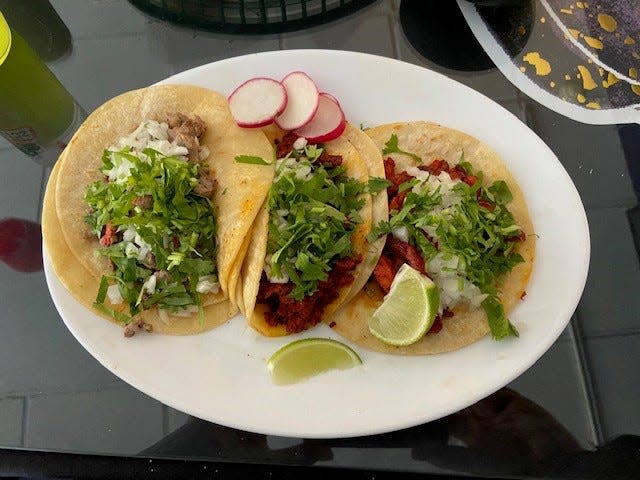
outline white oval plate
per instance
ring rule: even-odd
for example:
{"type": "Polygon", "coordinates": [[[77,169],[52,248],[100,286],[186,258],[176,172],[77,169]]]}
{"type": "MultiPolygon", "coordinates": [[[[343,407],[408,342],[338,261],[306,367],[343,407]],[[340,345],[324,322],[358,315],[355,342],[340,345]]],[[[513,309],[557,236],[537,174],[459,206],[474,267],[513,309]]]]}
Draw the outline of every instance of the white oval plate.
{"type": "Polygon", "coordinates": [[[274,339],[259,337],[240,316],[219,328],[200,335],[184,337],[140,335],[125,341],[120,327],[104,321],[76,302],[56,278],[45,251],[45,274],[55,305],[72,334],[102,365],[139,390],[172,407],[206,420],[239,429],[269,434],[313,438],[358,436],[395,430],[431,421],[459,410],[496,391],[526,370],[548,349],[564,329],[576,307],[586,280],[590,247],[586,217],[579,195],[566,171],[546,145],[511,113],[482,95],[446,77],[420,67],[387,58],[343,51],[297,50],[255,54],[221,61],[181,73],[161,82],[202,85],[227,94],[247,78],[268,75],[278,79],[294,69],[309,73],[321,89],[338,97],[350,122],[368,126],[401,120],[428,119],[470,133],[493,147],[502,157],[523,189],[539,239],[537,255],[525,301],[510,316],[521,333],[520,338],[498,342],[486,338],[459,351],[434,356],[400,357],[367,351],[354,346],[363,359],[363,366],[349,370],[329,372],[296,385],[282,387],[271,384],[265,361],[281,346],[297,338],[315,336],[341,339],[324,325],[294,337],[274,339]]]}

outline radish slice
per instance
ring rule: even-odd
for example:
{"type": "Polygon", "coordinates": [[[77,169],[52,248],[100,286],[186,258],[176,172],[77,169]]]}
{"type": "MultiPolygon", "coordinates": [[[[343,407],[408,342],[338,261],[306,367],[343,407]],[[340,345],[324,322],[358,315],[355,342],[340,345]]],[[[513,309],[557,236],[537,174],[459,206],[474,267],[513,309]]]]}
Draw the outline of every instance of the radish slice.
{"type": "Polygon", "coordinates": [[[337,101],[333,96],[322,92],[319,96],[319,105],[316,113],[310,122],[300,128],[295,130],[295,134],[305,138],[312,143],[318,143],[332,140],[340,136],[346,128],[346,122],[344,114],[337,101]]]}
{"type": "Polygon", "coordinates": [[[325,96],[332,100],[340,106],[340,102],[332,95],[330,93],[324,92],[320,94],[324,96],[325,96]]]}
{"type": "Polygon", "coordinates": [[[319,97],[318,89],[312,79],[305,72],[296,71],[287,75],[281,82],[285,89],[287,94],[287,105],[283,112],[275,118],[275,123],[281,128],[285,130],[294,130],[301,127],[310,121],[313,117],[318,107],[319,97]]]}
{"type": "Polygon", "coordinates": [[[238,125],[242,127],[261,127],[272,123],[275,117],[285,110],[287,103],[287,94],[285,89],[281,83],[271,78],[258,77],[249,80],[240,85],[229,97],[229,106],[233,117],[238,125]]]}

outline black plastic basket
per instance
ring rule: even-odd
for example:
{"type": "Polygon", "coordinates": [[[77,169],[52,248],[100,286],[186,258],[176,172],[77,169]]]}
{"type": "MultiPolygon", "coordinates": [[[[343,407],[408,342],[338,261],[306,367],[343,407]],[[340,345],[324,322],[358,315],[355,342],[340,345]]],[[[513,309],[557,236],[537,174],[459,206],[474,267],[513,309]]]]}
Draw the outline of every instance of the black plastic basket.
{"type": "Polygon", "coordinates": [[[274,33],[302,29],[339,18],[375,2],[375,0],[179,0],[129,0],[133,5],[150,14],[161,19],[209,30],[231,33],[255,34],[274,33]]]}

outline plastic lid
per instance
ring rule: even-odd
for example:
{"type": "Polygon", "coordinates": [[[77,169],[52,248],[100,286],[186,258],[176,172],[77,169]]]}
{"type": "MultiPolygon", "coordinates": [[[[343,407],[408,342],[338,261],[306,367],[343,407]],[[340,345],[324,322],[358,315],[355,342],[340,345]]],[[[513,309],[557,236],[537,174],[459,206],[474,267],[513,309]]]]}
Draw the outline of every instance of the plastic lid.
{"type": "Polygon", "coordinates": [[[9,27],[1,11],[0,13],[0,65],[2,64],[8,55],[11,47],[11,32],[9,27]]]}

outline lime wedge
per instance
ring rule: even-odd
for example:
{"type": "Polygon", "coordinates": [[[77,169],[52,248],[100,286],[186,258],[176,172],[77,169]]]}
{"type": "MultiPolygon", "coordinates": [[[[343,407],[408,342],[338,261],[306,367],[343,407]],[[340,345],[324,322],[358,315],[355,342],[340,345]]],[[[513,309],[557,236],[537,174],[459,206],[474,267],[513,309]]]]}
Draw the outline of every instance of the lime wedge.
{"type": "Polygon", "coordinates": [[[368,327],[370,332],[381,341],[390,345],[403,346],[413,344],[422,338],[432,326],[439,308],[439,298],[437,286],[431,279],[404,263],[396,275],[389,292],[384,298],[383,302],[368,321],[368,327]]]}
{"type": "Polygon", "coordinates": [[[272,355],[268,361],[268,368],[274,383],[280,385],[296,383],[309,377],[334,369],[347,369],[363,363],[356,352],[346,345],[334,340],[323,338],[308,338],[289,343],[281,348],[272,355]]]}

